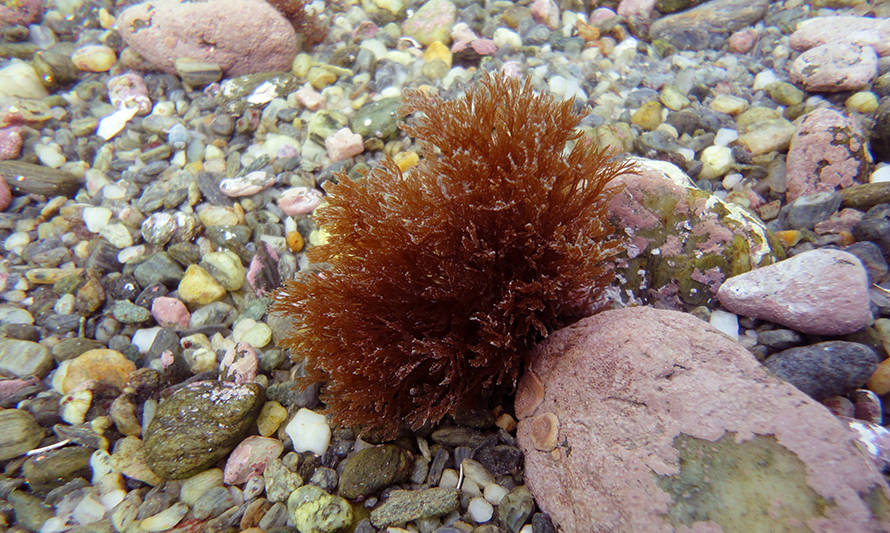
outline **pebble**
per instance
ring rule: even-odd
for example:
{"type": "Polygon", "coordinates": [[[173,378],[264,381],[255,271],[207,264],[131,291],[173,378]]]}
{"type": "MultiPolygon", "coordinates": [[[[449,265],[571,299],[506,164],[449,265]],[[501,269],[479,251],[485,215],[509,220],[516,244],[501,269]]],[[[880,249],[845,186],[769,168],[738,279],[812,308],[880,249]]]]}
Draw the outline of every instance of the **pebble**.
{"type": "Polygon", "coordinates": [[[293,187],[282,192],[277,201],[278,205],[286,215],[295,217],[306,214],[312,213],[317,206],[321,203],[323,196],[321,192],[316,189],[304,187],[293,187]]]}
{"type": "Polygon", "coordinates": [[[193,476],[211,466],[227,455],[251,428],[263,403],[263,389],[255,384],[236,385],[224,382],[202,381],[191,383],[181,388],[160,403],[144,437],[144,451],[146,463],[158,476],[167,479],[181,479],[193,476]]]}
{"type": "Polygon", "coordinates": [[[30,413],[22,409],[2,409],[0,413],[0,460],[5,461],[20,456],[32,449],[36,448],[44,436],[44,432],[30,413]]]}
{"type": "Polygon", "coordinates": [[[700,179],[713,179],[722,177],[730,170],[735,162],[731,149],[726,146],[720,146],[714,145],[706,148],[701,152],[700,159],[703,165],[699,175],[700,179]]]}
{"type": "Polygon", "coordinates": [[[877,56],[873,48],[856,44],[834,43],[814,47],[801,54],[792,64],[789,73],[792,81],[800,85],[807,91],[826,92],[857,91],[866,86],[877,75],[877,56]]]}
{"type": "Polygon", "coordinates": [[[53,368],[54,361],[49,349],[41,344],[25,340],[11,339],[0,339],[0,370],[3,374],[19,377],[25,377],[34,376],[41,379],[53,368]]]}
{"type": "Polygon", "coordinates": [[[244,284],[246,271],[237,255],[229,250],[225,250],[218,252],[212,252],[206,255],[201,259],[200,266],[225,288],[227,291],[238,291],[244,284]]]}
{"type": "Polygon", "coordinates": [[[275,176],[264,171],[255,171],[239,177],[226,179],[221,181],[219,185],[220,191],[227,196],[232,197],[240,197],[251,196],[263,191],[274,185],[277,182],[275,176]]]}
{"type": "Polygon", "coordinates": [[[188,329],[191,315],[183,302],[176,298],[163,296],[153,299],[151,306],[151,315],[161,327],[173,327],[183,329],[188,329]]]}
{"type": "Polygon", "coordinates": [[[181,481],[179,496],[180,501],[190,506],[194,506],[203,494],[216,487],[221,487],[223,482],[223,471],[219,468],[210,468],[181,481]]]}
{"type": "Polygon", "coordinates": [[[300,475],[288,469],[280,459],[272,459],[266,466],[263,476],[265,481],[266,498],[272,502],[283,502],[287,501],[290,495],[299,487],[303,485],[303,481],[300,475]]]}
{"type": "Polygon", "coordinates": [[[61,362],[52,377],[52,388],[63,395],[74,391],[93,382],[122,389],[126,383],[129,375],[136,369],[135,365],[120,352],[112,349],[101,348],[89,350],[73,358],[61,362]]]}
{"type": "Polygon", "coordinates": [[[75,50],[71,56],[71,60],[78,69],[90,72],[104,72],[110,70],[117,60],[114,50],[107,46],[103,45],[86,45],[75,50]]]}
{"type": "Polygon", "coordinates": [[[213,276],[200,266],[196,265],[190,265],[186,270],[178,286],[178,292],[179,298],[187,304],[196,305],[207,305],[223,298],[227,293],[225,287],[218,282],[213,276]]]}
{"type": "Polygon", "coordinates": [[[806,346],[792,348],[773,354],[764,361],[765,366],[777,376],[789,382],[802,391],[818,400],[837,395],[842,395],[864,384],[875,371],[878,364],[878,357],[870,347],[861,344],[844,341],[829,341],[806,346]]]}
{"type": "Polygon", "coordinates": [[[249,318],[244,318],[235,323],[232,332],[232,338],[237,342],[245,342],[256,348],[262,348],[268,345],[272,337],[272,332],[268,325],[249,318]]]}
{"type": "Polygon", "coordinates": [[[189,510],[188,506],[181,502],[175,504],[164,510],[147,518],[142,519],[138,526],[143,530],[150,532],[158,532],[170,530],[184,518],[188,514],[189,510]]]}
{"type": "Polygon", "coordinates": [[[231,453],[228,458],[224,469],[223,482],[229,485],[239,485],[246,482],[250,477],[261,475],[270,461],[277,458],[282,452],[284,448],[282,442],[276,439],[259,436],[251,436],[239,443],[231,453]]]}
{"type": "Polygon", "coordinates": [[[332,162],[335,162],[350,158],[360,154],[364,151],[364,146],[362,136],[353,132],[347,128],[341,128],[325,139],[325,145],[328,155],[332,162]]]}
{"type": "Polygon", "coordinates": [[[383,488],[402,481],[409,477],[414,467],[413,457],[408,451],[393,445],[381,445],[362,449],[347,458],[342,462],[339,486],[339,493],[344,497],[351,500],[363,499],[383,488]]]}
{"type": "Polygon", "coordinates": [[[413,38],[423,46],[427,46],[436,41],[446,43],[450,42],[450,32],[455,20],[457,10],[455,4],[448,0],[428,0],[412,15],[405,20],[402,26],[404,33],[413,38]]]}
{"type": "Polygon", "coordinates": [[[299,531],[326,533],[335,533],[351,523],[353,519],[352,507],[346,500],[338,496],[329,494],[315,485],[305,485],[295,490],[287,499],[287,508],[291,521],[299,531]]]}
{"type": "Polygon", "coordinates": [[[470,500],[468,507],[469,516],[474,522],[479,523],[489,522],[494,514],[494,509],[491,504],[484,498],[480,496],[476,496],[470,500]]]}
{"type": "Polygon", "coordinates": [[[315,412],[305,408],[300,408],[285,428],[285,432],[291,440],[294,450],[298,452],[310,451],[318,455],[324,454],[330,444],[331,430],[324,415],[315,412]]]}
{"type": "Polygon", "coordinates": [[[371,511],[370,520],[375,527],[384,527],[423,518],[445,515],[457,509],[459,505],[459,496],[456,490],[437,487],[414,491],[394,490],[382,504],[371,511]]]}

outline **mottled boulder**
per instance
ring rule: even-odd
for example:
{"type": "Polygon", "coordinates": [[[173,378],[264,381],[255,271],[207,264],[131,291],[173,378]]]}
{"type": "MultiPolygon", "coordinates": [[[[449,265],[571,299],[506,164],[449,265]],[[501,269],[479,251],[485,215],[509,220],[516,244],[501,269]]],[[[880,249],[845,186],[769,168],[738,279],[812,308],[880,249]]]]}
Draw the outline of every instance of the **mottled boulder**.
{"type": "Polygon", "coordinates": [[[680,312],[638,307],[602,312],[556,332],[533,351],[528,372],[520,380],[514,408],[519,419],[517,438],[526,458],[526,482],[542,508],[565,533],[579,532],[708,530],[757,531],[808,529],[814,531],[883,531],[890,518],[890,489],[876,467],[854,444],[854,434],[825,407],[768,373],[748,351],[696,317],[680,312]]]}
{"type": "Polygon", "coordinates": [[[799,254],[791,258],[730,278],[719,288],[717,295],[723,307],[732,312],[778,323],[800,332],[827,335],[841,335],[857,331],[868,325],[872,318],[869,301],[867,272],[858,257],[847,252],[829,249],[818,249],[799,254]]]}
{"type": "Polygon", "coordinates": [[[228,454],[253,426],[264,401],[263,389],[255,384],[236,385],[230,382],[202,381],[191,383],[179,389],[159,404],[157,411],[145,434],[143,445],[145,462],[154,473],[165,479],[181,479],[189,477],[210,467],[228,454]]]}
{"type": "Polygon", "coordinates": [[[736,204],[727,203],[696,187],[678,167],[669,163],[638,158],[636,174],[625,174],[612,182],[616,185],[623,185],[623,190],[614,197],[610,205],[610,220],[618,232],[627,236],[626,251],[619,256],[614,297],[680,310],[685,305],[702,305],[713,301],[720,284],[727,278],[775,261],[782,252],[781,246],[770,245],[772,238],[760,221],[736,204]]]}
{"type": "Polygon", "coordinates": [[[827,108],[820,108],[808,113],[799,125],[792,138],[786,160],[786,201],[791,202],[799,197],[817,192],[828,192],[853,185],[867,175],[868,170],[866,146],[867,140],[860,128],[853,120],[839,111],[827,108]]]}
{"type": "Polygon", "coordinates": [[[258,0],[153,0],[131,6],[119,14],[116,25],[127,44],[137,51],[152,67],[167,73],[176,74],[175,61],[182,58],[218,65],[227,76],[236,76],[248,73],[289,70],[293,59],[298,51],[297,37],[292,25],[268,3],[258,0]]]}

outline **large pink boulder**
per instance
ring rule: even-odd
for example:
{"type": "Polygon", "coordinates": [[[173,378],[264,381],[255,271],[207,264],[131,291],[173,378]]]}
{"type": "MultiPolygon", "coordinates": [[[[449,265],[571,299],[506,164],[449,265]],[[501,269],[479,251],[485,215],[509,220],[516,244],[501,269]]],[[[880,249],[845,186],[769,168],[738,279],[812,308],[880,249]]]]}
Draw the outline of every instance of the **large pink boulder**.
{"type": "Polygon", "coordinates": [[[219,65],[228,77],[250,73],[289,70],[298,49],[296,34],[292,26],[281,14],[263,0],[151,0],[129,7],[118,16],[117,26],[125,41],[153,67],[166,73],[175,73],[174,64],[177,58],[186,58],[219,65]]]}
{"type": "Polygon", "coordinates": [[[857,331],[867,326],[872,320],[868,290],[869,286],[866,269],[853,253],[824,248],[804,252],[793,257],[728,279],[719,288],[717,295],[723,307],[734,313],[771,321],[804,333],[827,335],[842,335],[857,331]]]}
{"type": "Polygon", "coordinates": [[[854,445],[854,434],[825,408],[790,385],[770,375],[748,351],[696,317],[680,312],[641,307],[602,312],[554,333],[533,351],[528,372],[520,380],[514,407],[519,421],[517,438],[525,456],[525,481],[539,504],[564,533],[628,531],[664,532],[679,531],[886,531],[890,521],[890,489],[875,465],[854,445]]]}
{"type": "Polygon", "coordinates": [[[786,160],[786,200],[790,203],[799,197],[817,192],[829,192],[850,186],[867,174],[868,169],[866,149],[866,139],[857,123],[839,111],[828,108],[819,108],[808,113],[799,125],[792,138],[786,160]]]}

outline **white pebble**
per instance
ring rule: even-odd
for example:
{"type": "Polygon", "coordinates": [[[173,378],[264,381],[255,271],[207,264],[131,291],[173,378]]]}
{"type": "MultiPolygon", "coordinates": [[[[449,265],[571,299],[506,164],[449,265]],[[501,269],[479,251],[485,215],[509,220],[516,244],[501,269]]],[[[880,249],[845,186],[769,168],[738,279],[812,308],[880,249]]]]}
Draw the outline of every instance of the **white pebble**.
{"type": "Polygon", "coordinates": [[[91,492],[87,492],[74,509],[72,517],[80,524],[91,524],[99,520],[105,515],[106,509],[95,495],[91,492]]]}
{"type": "Polygon", "coordinates": [[[737,315],[717,308],[716,310],[712,311],[710,317],[710,325],[737,341],[739,337],[739,327],[737,315]]]}
{"type": "Polygon", "coordinates": [[[713,144],[717,146],[727,146],[738,138],[738,131],[733,129],[725,128],[720,128],[717,132],[714,139],[713,144]]]}
{"type": "Polygon", "coordinates": [[[495,29],[493,36],[493,40],[498,47],[498,48],[509,47],[516,49],[520,48],[522,45],[522,40],[519,34],[509,29],[502,27],[495,29]]]}
{"type": "Polygon", "coordinates": [[[508,492],[505,488],[495,483],[491,483],[486,485],[483,491],[484,498],[494,505],[499,505],[508,492]]]}
{"type": "Polygon", "coordinates": [[[151,327],[153,328],[138,329],[133,335],[130,342],[137,347],[140,353],[144,354],[148,352],[157,335],[161,331],[162,327],[151,327]]]}
{"type": "Polygon", "coordinates": [[[874,171],[870,174],[869,181],[870,183],[883,182],[890,181],[890,165],[884,165],[879,167],[874,171]]]}
{"type": "Polygon", "coordinates": [[[150,517],[143,519],[139,524],[143,530],[152,532],[159,531],[164,531],[170,529],[174,526],[189,512],[189,507],[185,504],[180,502],[150,517]]]}
{"type": "Polygon", "coordinates": [[[75,298],[73,294],[68,293],[59,298],[53,306],[53,310],[57,313],[63,315],[71,314],[73,312],[75,303],[75,298]]]}
{"type": "Polygon", "coordinates": [[[763,90],[773,82],[780,81],[776,75],[772,70],[767,69],[760,72],[755,76],[752,88],[753,91],[763,90]]]}
{"type": "Polygon", "coordinates": [[[98,233],[111,244],[117,248],[121,249],[134,245],[133,238],[129,230],[122,223],[115,222],[105,225],[98,233]]]}
{"type": "Polygon", "coordinates": [[[103,198],[109,200],[123,200],[126,195],[126,189],[116,184],[109,184],[104,186],[101,190],[103,198]]]}
{"type": "Polygon", "coordinates": [[[295,452],[310,451],[318,455],[324,454],[330,442],[331,436],[331,431],[325,416],[305,408],[301,408],[287,425],[284,432],[291,438],[295,452]]]}
{"type": "Polygon", "coordinates": [[[62,153],[60,147],[54,143],[47,144],[39,143],[34,145],[35,154],[41,162],[44,165],[51,168],[59,168],[66,162],[66,158],[62,153]]]}
{"type": "Polygon", "coordinates": [[[23,250],[30,242],[30,237],[28,233],[23,231],[18,231],[10,234],[4,241],[4,248],[9,252],[20,254],[23,250]]]}
{"type": "Polygon", "coordinates": [[[726,175],[722,181],[723,188],[728,191],[731,190],[739,184],[743,180],[743,175],[739,173],[731,173],[726,175]]]}
{"type": "Polygon", "coordinates": [[[82,212],[82,219],[87,229],[93,233],[99,233],[100,230],[105,227],[111,218],[112,214],[111,210],[105,207],[85,207],[82,212]]]}
{"type": "Polygon", "coordinates": [[[0,70],[0,96],[5,96],[37,99],[46,97],[48,94],[35,70],[30,64],[15,58],[6,66],[0,70]]]}
{"type": "Polygon", "coordinates": [[[456,470],[448,468],[450,469],[444,469],[441,475],[439,482],[439,487],[444,488],[452,489],[456,488],[459,478],[459,474],[456,470]]]}
{"type": "Polygon", "coordinates": [[[91,405],[92,398],[92,394],[90,390],[81,390],[62,397],[60,401],[61,407],[61,416],[62,420],[72,425],[77,425],[82,424],[85,420],[85,416],[91,405]]]}
{"type": "Polygon", "coordinates": [[[468,512],[471,519],[477,523],[483,523],[488,521],[492,518],[493,512],[493,508],[491,504],[483,498],[478,496],[471,499],[468,508],[468,512]]]}

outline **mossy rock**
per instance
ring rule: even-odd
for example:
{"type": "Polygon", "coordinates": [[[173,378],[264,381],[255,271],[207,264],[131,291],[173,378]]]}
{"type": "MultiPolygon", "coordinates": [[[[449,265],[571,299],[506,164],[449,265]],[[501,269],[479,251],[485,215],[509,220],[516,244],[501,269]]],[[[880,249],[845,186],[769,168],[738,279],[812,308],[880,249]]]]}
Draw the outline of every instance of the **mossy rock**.
{"type": "Polygon", "coordinates": [[[626,252],[619,258],[616,278],[623,296],[652,304],[657,303],[676,309],[713,303],[718,287],[725,279],[784,258],[784,251],[756,215],[737,204],[727,203],[696,187],[680,169],[670,163],[639,159],[636,175],[625,175],[618,180],[625,188],[614,198],[610,208],[610,218],[619,234],[627,234],[626,252]]]}

